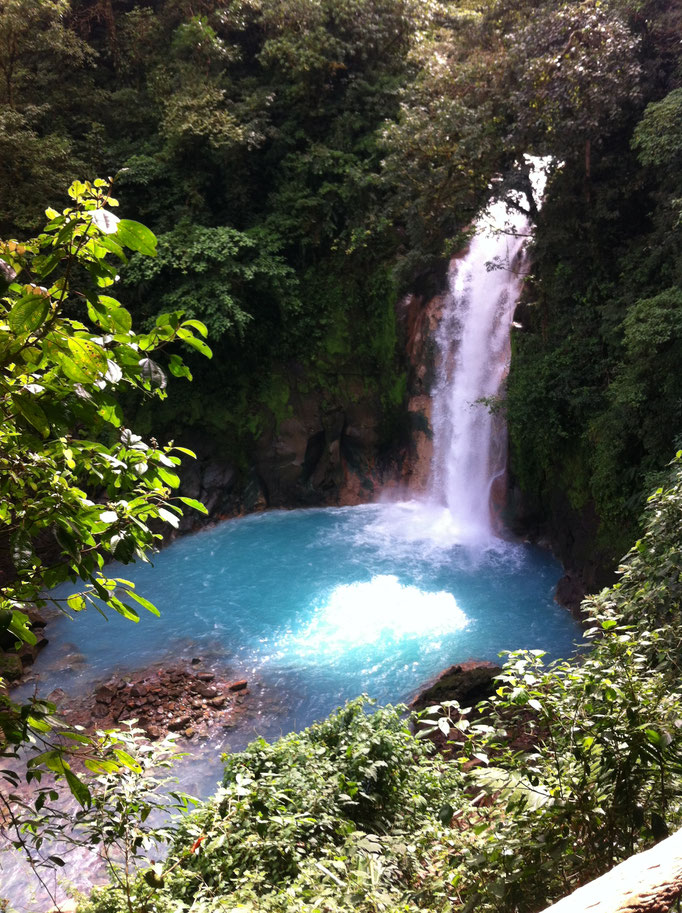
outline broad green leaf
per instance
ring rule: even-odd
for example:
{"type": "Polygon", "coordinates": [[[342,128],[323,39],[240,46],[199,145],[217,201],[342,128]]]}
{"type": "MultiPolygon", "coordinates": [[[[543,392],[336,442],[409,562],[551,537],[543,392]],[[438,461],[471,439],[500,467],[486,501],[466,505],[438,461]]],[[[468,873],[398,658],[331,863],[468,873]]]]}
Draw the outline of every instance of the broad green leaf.
{"type": "Polygon", "coordinates": [[[8,629],[17,639],[34,646],[37,642],[36,636],[31,630],[28,625],[29,620],[27,616],[18,611],[14,611],[12,619],[8,629]]]}
{"type": "Polygon", "coordinates": [[[172,488],[178,487],[180,483],[180,479],[178,475],[159,465],[156,469],[158,475],[164,482],[172,488]]]}
{"type": "Polygon", "coordinates": [[[160,613],[156,606],[144,597],[129,589],[127,596],[133,599],[141,605],[151,613],[160,618],[160,613]]]}
{"type": "Polygon", "coordinates": [[[184,342],[205,356],[210,359],[213,357],[212,349],[202,340],[192,335],[184,336],[180,336],[184,342]]]}
{"type": "Polygon", "coordinates": [[[90,759],[86,759],[83,764],[92,772],[98,774],[107,774],[114,773],[118,770],[118,766],[113,761],[90,759]]]}
{"type": "Polygon", "coordinates": [[[41,434],[43,438],[48,438],[50,431],[50,426],[46,416],[42,408],[32,396],[28,395],[16,394],[14,398],[17,406],[23,418],[27,421],[41,434]]]}
{"type": "Polygon", "coordinates": [[[203,338],[207,338],[208,331],[204,323],[198,320],[194,319],[188,319],[183,322],[182,326],[188,326],[197,330],[203,338]]]}
{"type": "Polygon", "coordinates": [[[11,310],[8,318],[11,329],[18,335],[28,335],[38,329],[44,322],[49,311],[49,300],[41,295],[31,295],[19,300],[11,310]]]}
{"type": "Polygon", "coordinates": [[[153,232],[145,226],[137,221],[125,219],[121,219],[118,224],[116,235],[121,244],[135,251],[151,256],[156,256],[157,239],[153,232]]]}
{"type": "Polygon", "coordinates": [[[121,749],[114,749],[114,753],[119,762],[124,766],[137,773],[141,773],[141,767],[129,753],[121,749]]]}
{"type": "Polygon", "coordinates": [[[81,594],[71,594],[67,599],[67,604],[69,608],[76,612],[83,611],[86,607],[86,602],[84,598],[81,594]]]}
{"type": "MultiPolygon", "coordinates": [[[[57,360],[63,372],[69,379],[74,381],[78,384],[84,384],[89,382],[93,379],[91,375],[81,369],[75,361],[63,355],[59,355],[57,360]]],[[[74,390],[80,396],[79,388],[75,387],[74,390]]],[[[89,395],[82,397],[87,399],[89,395]]]]}
{"type": "Polygon", "coordinates": [[[119,334],[126,334],[130,331],[132,324],[132,319],[130,313],[122,306],[117,308],[112,308],[108,311],[109,325],[119,334]]]}
{"type": "Polygon", "coordinates": [[[191,372],[187,364],[186,366],[179,355],[172,353],[170,356],[168,368],[171,374],[176,377],[187,377],[190,381],[192,378],[191,372]]]}
{"type": "Polygon", "coordinates": [[[82,807],[90,806],[91,802],[91,795],[89,790],[85,784],[71,771],[64,766],[63,773],[71,792],[82,807]]]}
{"type": "Polygon", "coordinates": [[[63,526],[59,525],[55,529],[55,538],[64,551],[73,558],[78,560],[80,552],[80,544],[71,531],[63,526]]]}
{"type": "Polygon", "coordinates": [[[105,374],[107,370],[107,358],[105,352],[99,345],[88,339],[77,337],[70,337],[68,340],[68,346],[74,361],[80,370],[92,378],[100,374],[105,374]]]}
{"type": "Polygon", "coordinates": [[[208,514],[208,511],[204,504],[197,500],[184,496],[180,496],[178,499],[188,506],[191,507],[204,514],[208,514]]]}

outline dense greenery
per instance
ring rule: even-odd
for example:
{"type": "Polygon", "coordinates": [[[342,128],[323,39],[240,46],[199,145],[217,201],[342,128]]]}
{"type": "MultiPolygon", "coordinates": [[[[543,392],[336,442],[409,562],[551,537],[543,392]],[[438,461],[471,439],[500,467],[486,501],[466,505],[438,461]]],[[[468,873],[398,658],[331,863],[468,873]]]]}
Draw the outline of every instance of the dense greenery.
{"type": "Polygon", "coordinates": [[[300,408],[301,398],[326,391],[320,409],[329,414],[363,398],[378,417],[380,446],[394,446],[406,422],[400,419],[406,379],[395,301],[419,276],[422,286],[433,265],[462,244],[462,234],[499,173],[498,191],[529,188],[522,152],[553,156],[556,167],[541,215],[530,198],[522,204],[537,222],[534,276],[513,363],[509,411],[515,474],[536,517],[596,514],[574,534],[599,541],[601,564],[611,564],[632,540],[647,488],[666,464],[680,428],[679,352],[680,77],[677,48],[679,12],[659,0],[594,2],[466,0],[203,0],[198,5],[158,0],[4,0],[0,13],[0,235],[27,237],[72,176],[125,168],[117,188],[128,213],[151,226],[160,238],[156,261],[133,259],[122,273],[125,293],[144,321],[179,306],[208,325],[217,356],[210,366],[193,363],[197,383],[174,392],[166,408],[138,416],[140,427],[161,434],[194,430],[247,475],[261,434],[300,408]]]}
{"type": "MultiPolygon", "coordinates": [[[[115,739],[93,739],[67,729],[55,716],[52,703],[36,699],[19,706],[9,698],[3,682],[21,667],[17,650],[37,642],[30,625],[31,614],[47,603],[46,591],[67,580],[83,582],[81,591],[65,599],[48,600],[66,614],[77,613],[89,606],[105,615],[108,610],[137,622],[139,607],[157,614],[158,610],[125,579],[109,576],[106,561],[148,560],[165,522],[177,528],[184,504],[205,511],[200,502],[172,495],[179,482],[177,471],[183,449],[145,441],[125,426],[119,396],[128,387],[147,397],[165,397],[166,369],[177,376],[192,377],[177,350],[179,343],[210,356],[204,325],[177,312],[159,316],[150,333],[134,333],[130,314],[111,293],[127,250],[154,256],[157,239],[145,225],[115,216],[111,182],[99,179],[92,184],[75,181],[68,191],[73,204],[60,212],[47,209],[48,223],[39,237],[23,243],[3,241],[0,247],[0,400],[2,411],[0,434],[0,547],[2,551],[2,580],[0,588],[0,647],[3,664],[0,668],[0,757],[15,757],[30,742],[34,750],[27,760],[26,780],[40,782],[47,771],[64,778],[81,805],[90,803],[89,791],[70,765],[72,753],[91,771],[114,770],[127,763],[125,752],[121,755],[115,739]]],[[[27,818],[25,798],[14,792],[22,778],[15,771],[2,769],[0,801],[0,833],[11,831],[17,844],[24,846],[19,820],[32,832],[46,799],[55,795],[52,782],[38,788],[27,818]]]]}
{"type": "Polygon", "coordinates": [[[582,159],[553,150],[565,163],[552,178],[546,203],[540,215],[533,250],[533,274],[521,319],[525,330],[516,336],[508,402],[514,469],[538,516],[555,515],[554,526],[573,525],[573,536],[584,541],[575,545],[574,561],[610,565],[633,540],[646,493],[659,482],[668,456],[680,442],[682,391],[677,366],[682,358],[681,311],[682,248],[680,230],[680,79],[679,58],[671,43],[680,28],[679,13],[649,3],[632,25],[640,37],[637,94],[603,129],[597,156],[593,152],[589,182],[582,159]]]}
{"type": "MultiPolygon", "coordinates": [[[[0,0],[0,221],[2,280],[3,521],[6,562],[0,634],[31,641],[26,611],[44,586],[80,576],[95,596],[131,619],[147,602],[126,583],[107,578],[104,559],[137,557],[159,536],[153,520],[178,521],[169,499],[177,481],[178,454],[123,429],[121,392],[149,435],[200,430],[247,475],[262,431],[290,417],[298,397],[313,393],[329,415],[366,396],[380,417],[381,446],[396,444],[407,383],[395,306],[399,294],[415,284],[432,291],[434,266],[463,245],[467,226],[490,192],[522,191],[516,202],[535,224],[533,263],[514,344],[508,410],[515,477],[536,520],[565,523],[580,546],[565,549],[574,560],[608,565],[634,541],[646,491],[656,486],[646,534],[629,554],[620,583],[583,606],[595,629],[588,658],[544,669],[536,654],[511,655],[495,698],[474,712],[442,707],[441,731],[457,728],[462,765],[430,757],[394,709],[368,714],[359,700],[309,731],[228,759],[223,791],[179,825],[168,863],[124,887],[99,890],[83,908],[105,913],[121,909],[402,910],[533,910],[680,823],[679,669],[682,478],[679,462],[669,483],[665,466],[682,433],[682,169],[681,12],[662,0],[427,0],[0,0]],[[45,211],[77,175],[120,171],[116,191],[132,219],[113,218],[110,182],[76,183],[36,240],[45,211]],[[540,213],[530,195],[524,152],[552,157],[547,199],[540,213]],[[148,408],[150,393],[165,398],[167,375],[151,355],[163,348],[170,385],[194,372],[192,391],[174,390],[167,409],[148,408]],[[197,351],[186,367],[172,344],[181,340],[197,351]],[[204,325],[209,327],[216,358],[205,364],[204,325]],[[131,311],[147,332],[133,333],[131,311]]],[[[45,748],[36,763],[66,777],[84,807],[92,800],[52,735],[51,704],[16,707],[3,697],[0,715],[5,751],[38,732],[45,748]]],[[[111,761],[94,744],[86,763],[105,777],[120,760],[134,775],[139,765],[126,752],[111,761]]],[[[28,827],[41,828],[41,803],[28,827]]]]}
{"type": "Polygon", "coordinates": [[[492,699],[472,709],[449,703],[429,710],[423,727],[457,735],[448,760],[425,750],[428,743],[412,736],[399,708],[384,708],[369,714],[362,698],[352,702],[325,721],[270,745],[259,739],[242,753],[225,757],[224,785],[213,798],[178,824],[168,860],[139,874],[129,896],[119,887],[96,889],[81,913],[117,913],[127,908],[152,910],[393,911],[481,910],[499,913],[537,910],[682,824],[682,694],[679,689],[682,581],[681,567],[682,452],[667,483],[650,498],[646,533],[624,560],[618,585],[585,602],[591,648],[585,656],[544,667],[538,651],[510,653],[492,699]]]}

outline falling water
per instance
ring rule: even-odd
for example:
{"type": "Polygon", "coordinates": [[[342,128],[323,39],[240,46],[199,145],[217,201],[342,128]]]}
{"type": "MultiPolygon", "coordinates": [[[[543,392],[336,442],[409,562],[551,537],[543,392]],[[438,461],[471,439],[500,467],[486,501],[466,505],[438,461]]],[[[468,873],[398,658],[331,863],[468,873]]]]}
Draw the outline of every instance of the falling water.
{"type": "Polygon", "coordinates": [[[501,201],[490,205],[476,225],[476,233],[464,256],[452,260],[449,275],[449,291],[436,339],[439,351],[437,381],[433,396],[432,422],[434,445],[430,499],[444,504],[458,539],[479,540],[491,538],[497,527],[490,502],[495,482],[503,478],[506,466],[506,431],[497,407],[510,361],[510,328],[516,303],[521,292],[526,224],[521,213],[513,213],[501,201]]]}

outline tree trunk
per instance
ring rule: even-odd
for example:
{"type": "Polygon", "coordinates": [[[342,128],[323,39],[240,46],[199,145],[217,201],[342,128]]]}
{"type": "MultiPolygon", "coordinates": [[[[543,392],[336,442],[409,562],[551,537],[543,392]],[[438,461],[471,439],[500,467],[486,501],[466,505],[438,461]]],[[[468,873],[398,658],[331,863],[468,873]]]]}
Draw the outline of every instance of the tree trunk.
{"type": "Polygon", "coordinates": [[[682,829],[647,851],[634,855],[601,877],[584,886],[545,910],[544,913],[668,913],[676,900],[682,896],[682,829]]]}

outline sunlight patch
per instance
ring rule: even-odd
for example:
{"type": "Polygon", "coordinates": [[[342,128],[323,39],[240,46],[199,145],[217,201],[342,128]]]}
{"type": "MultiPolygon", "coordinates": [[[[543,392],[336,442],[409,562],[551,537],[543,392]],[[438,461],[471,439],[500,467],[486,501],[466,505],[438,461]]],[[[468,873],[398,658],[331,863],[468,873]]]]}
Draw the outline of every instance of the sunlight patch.
{"type": "Polygon", "coordinates": [[[444,591],[426,592],[413,585],[401,584],[395,575],[379,575],[366,582],[339,585],[333,590],[325,604],[318,608],[314,619],[299,639],[299,643],[330,651],[342,650],[386,640],[394,641],[427,635],[438,636],[465,628],[468,620],[451,593],[444,591]]]}

